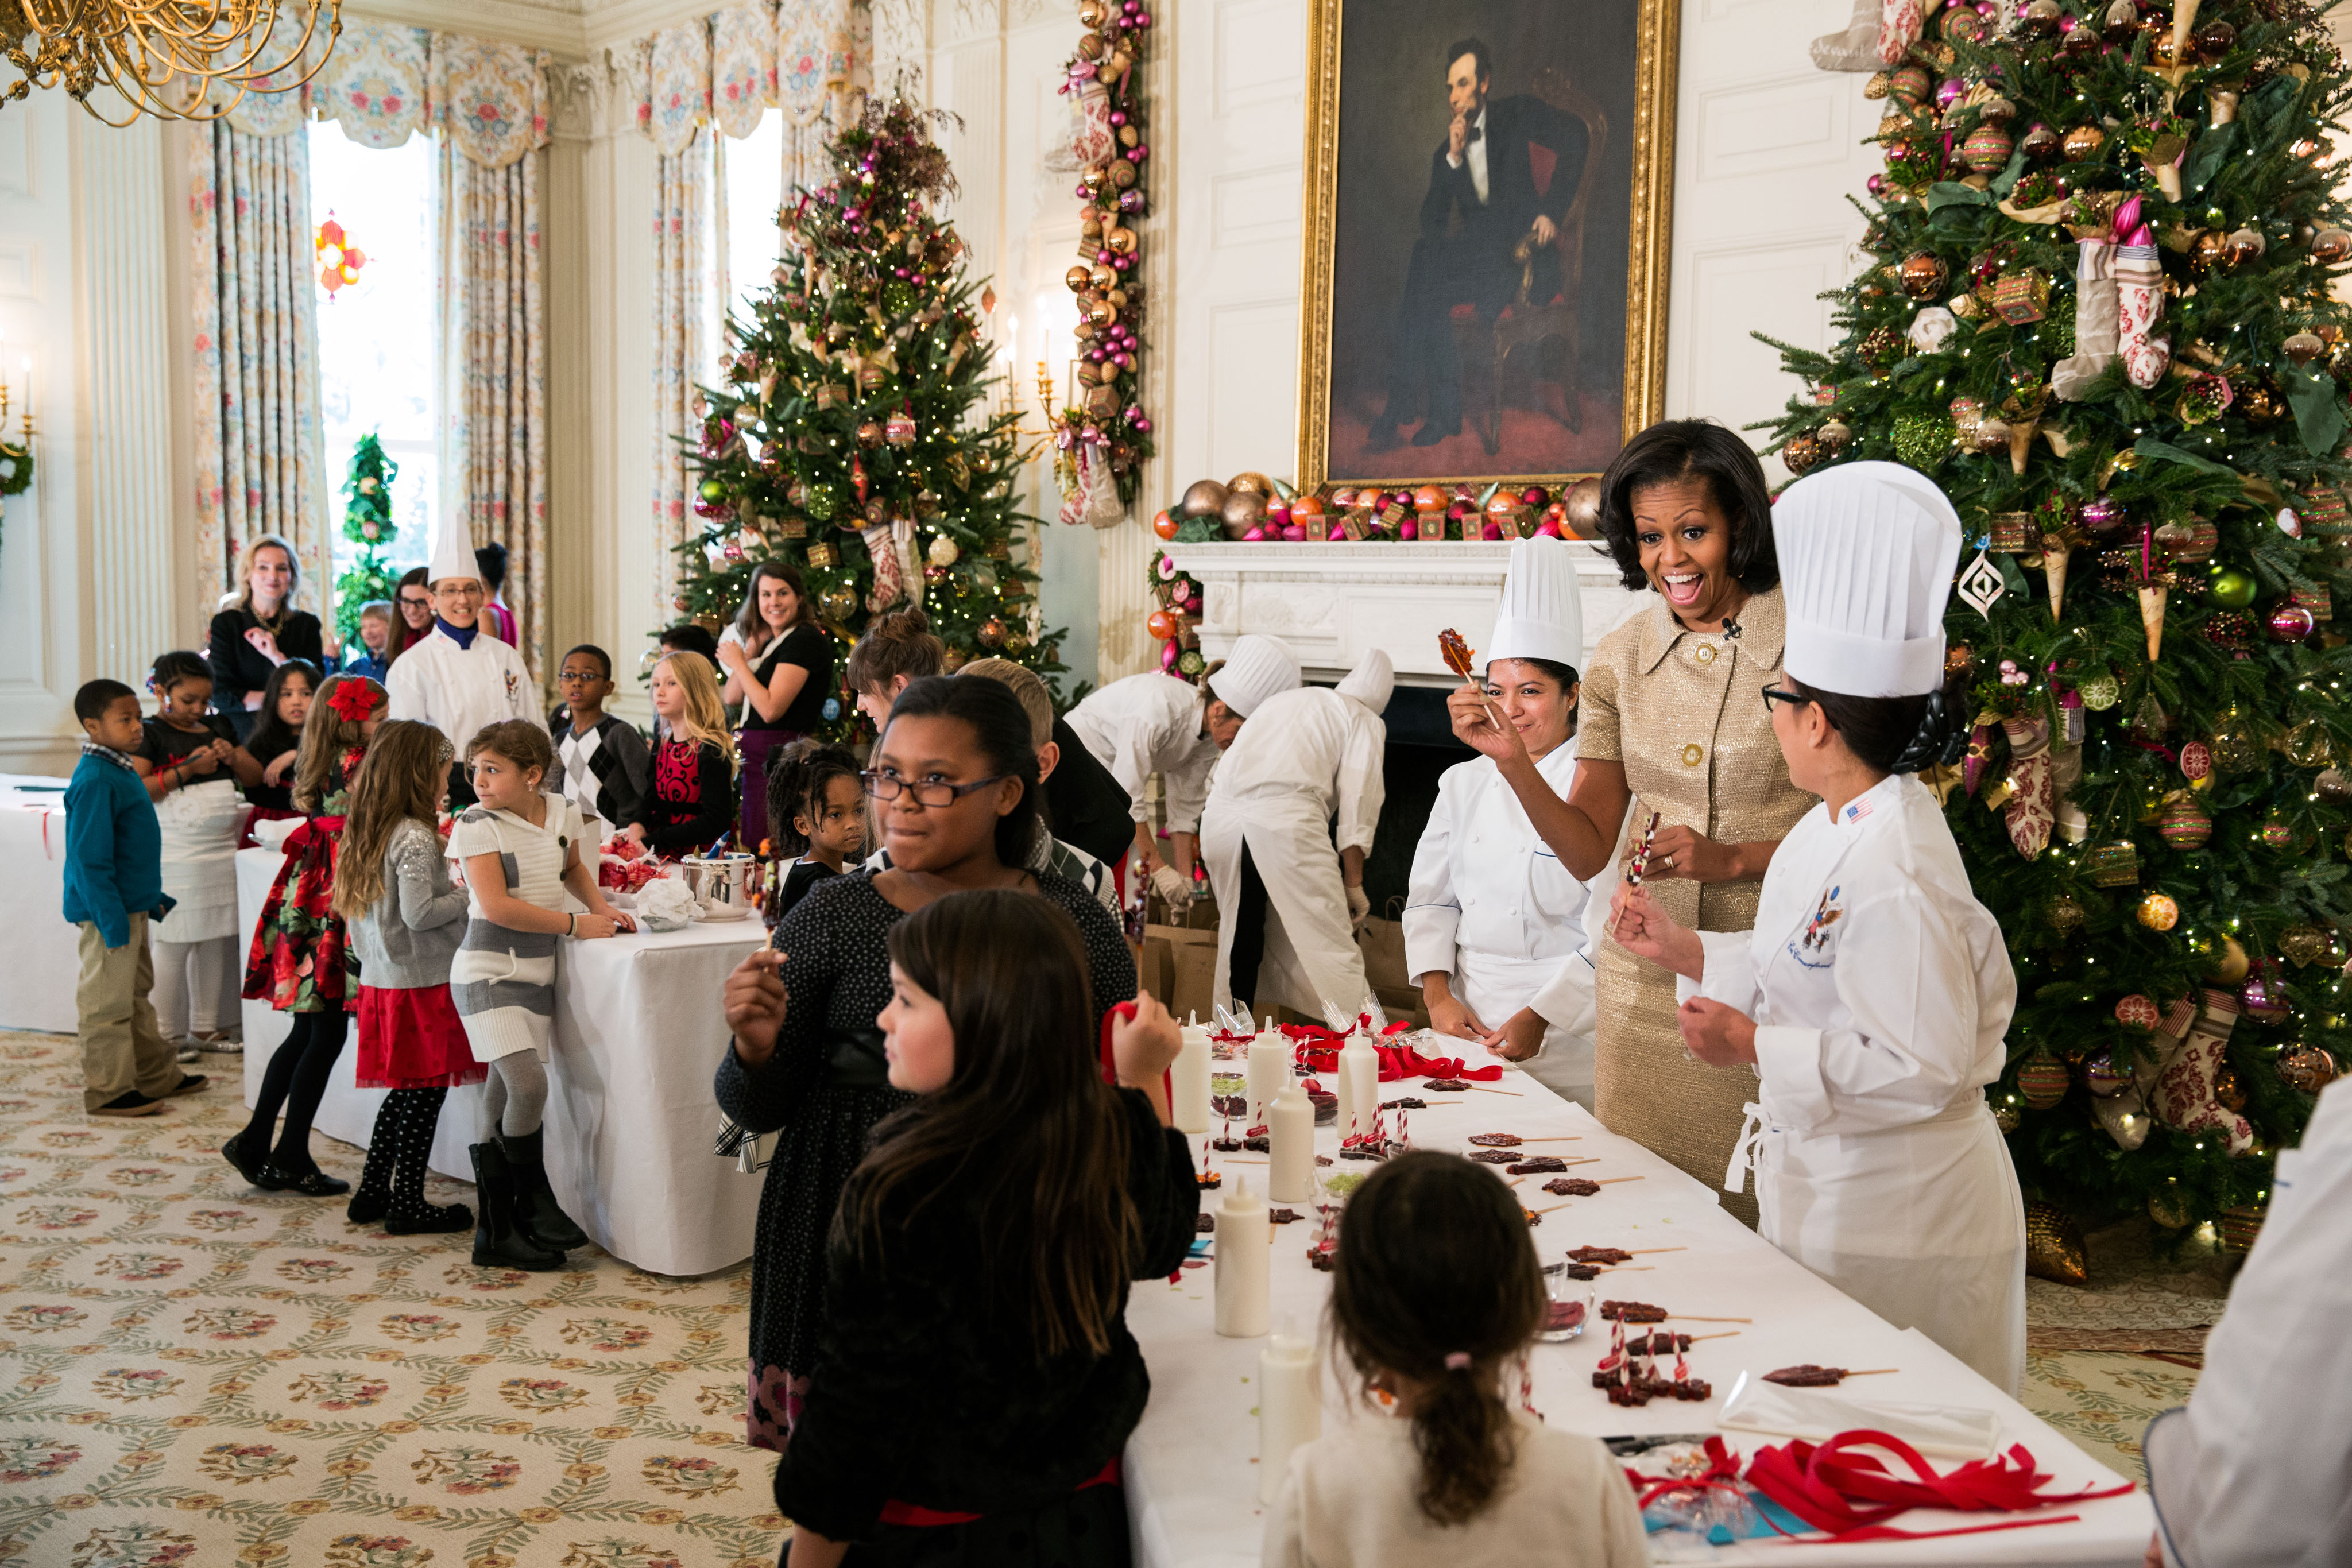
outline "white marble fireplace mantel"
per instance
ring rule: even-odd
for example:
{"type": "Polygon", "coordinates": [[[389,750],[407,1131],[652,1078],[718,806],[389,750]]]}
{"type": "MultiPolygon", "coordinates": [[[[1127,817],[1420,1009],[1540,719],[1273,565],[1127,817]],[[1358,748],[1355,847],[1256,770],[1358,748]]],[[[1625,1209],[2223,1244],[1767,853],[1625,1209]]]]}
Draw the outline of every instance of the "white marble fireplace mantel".
{"type": "MultiPolygon", "coordinates": [[[[1269,633],[1290,644],[1311,679],[1331,679],[1351,668],[1367,650],[1378,646],[1390,653],[1401,684],[1448,687],[1455,683],[1438,653],[1437,634],[1451,626],[1481,652],[1491,638],[1509,546],[1506,543],[1169,543],[1166,553],[1203,588],[1201,651],[1211,659],[1223,656],[1238,635],[1269,633]]],[[[1572,540],[1584,599],[1585,649],[1579,669],[1591,667],[1593,646],[1630,611],[1637,596],[1625,589],[1603,544],[1572,540]]]]}

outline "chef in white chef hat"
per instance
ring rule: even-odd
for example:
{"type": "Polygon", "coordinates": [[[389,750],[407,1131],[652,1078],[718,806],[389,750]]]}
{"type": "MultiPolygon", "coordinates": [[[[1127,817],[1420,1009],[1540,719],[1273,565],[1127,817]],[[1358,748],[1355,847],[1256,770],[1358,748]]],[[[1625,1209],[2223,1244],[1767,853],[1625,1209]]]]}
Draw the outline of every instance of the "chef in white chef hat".
{"type": "MultiPolygon", "coordinates": [[[[436,617],[434,631],[404,651],[386,678],[390,718],[428,722],[445,732],[461,760],[472,737],[488,725],[510,718],[538,719],[538,688],[519,650],[484,632],[478,621],[486,598],[469,528],[461,507],[447,507],[443,513],[426,577],[436,617]]],[[[451,768],[451,803],[453,810],[476,800],[463,760],[451,768]]]]}
{"type": "MultiPolygon", "coordinates": [[[[1591,893],[1542,841],[1495,760],[1482,755],[1446,770],[1415,853],[1402,921],[1408,970],[1439,1033],[1486,1044],[1566,1097],[1592,1103],[1592,977],[1584,918],[1591,893]]],[[[1548,789],[1565,800],[1576,775],[1575,724],[1584,647],[1580,590],[1573,549],[1560,539],[1538,536],[1514,543],[1484,671],[1488,713],[1516,729],[1548,789]]]]}
{"type": "Polygon", "coordinates": [[[1759,1080],[1726,1187],[1737,1192],[1755,1171],[1762,1236],[1897,1327],[1916,1327],[2001,1388],[2016,1390],[2024,1355],[2023,1205],[2008,1152],[1982,1092],[2001,1074],[2017,988],[2001,931],[1975,896],[1937,800],[1913,774],[1953,757],[1965,736],[1963,713],[1948,702],[1943,616],[1961,540],[1952,505],[1926,476],[1895,464],[1860,461],[1812,474],[1784,491],[1771,519],[1789,609],[1783,674],[1762,690],[1793,783],[1823,800],[1784,841],[1764,879],[1755,929],[1740,933],[1692,932],[1669,920],[1639,887],[1615,895],[1616,940],[1681,975],[1683,1038],[1697,1059],[1759,1080]]]}

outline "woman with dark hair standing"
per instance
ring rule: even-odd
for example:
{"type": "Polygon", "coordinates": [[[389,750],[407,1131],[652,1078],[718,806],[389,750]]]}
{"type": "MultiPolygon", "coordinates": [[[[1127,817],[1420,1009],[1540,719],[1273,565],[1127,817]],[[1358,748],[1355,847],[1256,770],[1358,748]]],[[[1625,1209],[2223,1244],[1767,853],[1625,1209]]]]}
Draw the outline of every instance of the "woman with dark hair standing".
{"type": "Polygon", "coordinates": [[[1751,931],[1700,934],[1674,919],[1646,885],[1615,894],[1617,940],[1681,977],[1680,1034],[1696,1059],[1755,1095],[1725,1188],[1741,1187],[1755,1170],[1762,1237],[1896,1327],[1917,1329],[1993,1384],[2014,1394],[2023,1369],[2025,1238],[2021,1196],[2004,1139],[1982,1092],[2002,1071],[2018,987],[2000,927],[1976,898],[1939,801],[1912,774],[1957,760],[1968,733],[1967,675],[1947,673],[1944,612],[1961,544],[1961,524],[1949,500],[1922,474],[1888,462],[1834,466],[1788,489],[1773,517],[1790,586],[1786,668],[1760,695],[1792,778],[1819,797],[1771,862],[1751,931]]]}
{"type": "Polygon", "coordinates": [[[434,629],[435,613],[432,597],[426,584],[427,568],[418,567],[403,575],[396,585],[394,605],[396,616],[383,657],[388,667],[404,651],[428,637],[434,629]]]}
{"type": "Polygon", "coordinates": [[[486,596],[478,622],[492,637],[511,646],[519,646],[518,622],[511,609],[504,601],[502,592],[508,569],[509,552],[504,545],[495,541],[474,549],[475,559],[486,596]]]}
{"type": "Polygon", "coordinates": [[[824,719],[824,706],[831,690],[835,649],[833,638],[820,623],[799,571],[787,562],[770,560],[753,569],[744,605],[717,647],[724,703],[741,706],[738,737],[745,784],[740,797],[739,843],[754,853],[771,835],[765,806],[765,783],[771,754],[814,731],[824,719]]]}
{"type": "Polygon", "coordinates": [[[252,729],[272,672],[289,659],[304,659],[315,668],[325,668],[321,624],[314,614],[291,607],[300,576],[293,547],[278,535],[265,534],[255,538],[243,548],[244,579],[236,601],[216,612],[210,624],[207,654],[214,674],[214,711],[226,716],[240,743],[252,729]]]}
{"type": "Polygon", "coordinates": [[[1075,922],[1084,944],[1093,999],[1087,1025],[1097,1030],[1103,1011],[1136,995],[1136,970],[1118,923],[1082,887],[1053,874],[1026,872],[1023,863],[1037,823],[1038,770],[1028,716],[1010,690],[993,682],[923,677],[900,692],[864,776],[892,867],[853,872],[821,882],[781,922],[767,950],[750,956],[728,979],[724,1003],[734,1042],[718,1068],[715,1091],[721,1110],[743,1130],[781,1134],[762,1193],[753,1265],[748,1430],[751,1444],[782,1450],[816,1354],[824,1274],[824,1243],[845,1182],[865,1155],[874,1124],[910,1102],[891,1085],[876,1017],[893,997],[886,937],[902,919],[951,893],[1000,888],[1033,894],[1060,906],[1075,922]]]}
{"type": "MultiPolygon", "coordinates": [[[[1627,588],[1652,588],[1657,600],[1603,638],[1585,678],[1574,786],[1566,800],[1547,784],[1515,727],[1497,724],[1484,696],[1465,687],[1448,699],[1456,737],[1495,761],[1538,833],[1571,876],[1588,880],[1610,866],[1630,808],[1637,847],[1654,812],[1659,820],[1642,873],[1667,915],[1697,930],[1743,930],[1753,924],[1760,880],[1776,847],[1815,799],[1791,783],[1767,716],[1757,704],[1733,698],[1780,670],[1786,622],[1764,474],[1755,455],[1733,432],[1695,419],[1654,424],[1628,444],[1603,477],[1602,529],[1627,588]]],[[[1672,974],[1604,938],[1597,949],[1594,1111],[1600,1121],[1702,1180],[1715,1182],[1738,1141],[1748,1087],[1694,1062],[1682,1046],[1672,974]]],[[[1727,1197],[1726,1207],[1753,1222],[1752,1201],[1727,1197]]],[[[1549,1019],[1559,1005],[1539,995],[1535,1009],[1549,1019]]]]}

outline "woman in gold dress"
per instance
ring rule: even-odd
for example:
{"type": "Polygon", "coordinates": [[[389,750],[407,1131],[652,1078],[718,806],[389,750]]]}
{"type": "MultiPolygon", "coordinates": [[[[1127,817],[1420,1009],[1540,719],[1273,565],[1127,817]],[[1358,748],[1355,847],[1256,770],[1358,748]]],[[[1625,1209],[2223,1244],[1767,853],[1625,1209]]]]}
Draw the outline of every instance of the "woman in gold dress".
{"type": "MultiPolygon", "coordinates": [[[[1690,929],[1736,932],[1752,926],[1763,874],[1780,841],[1815,800],[1790,782],[1759,690],[1780,671],[1785,622],[1765,476],[1756,457],[1734,434],[1706,421],[1667,421],[1646,429],[1624,448],[1603,478],[1602,530],[1627,586],[1657,595],[1601,640],[1584,685],[1576,779],[1566,800],[1547,786],[1513,727],[1496,724],[1478,688],[1467,685],[1448,700],[1455,735],[1496,762],[1541,836],[1574,876],[1590,879],[1610,862],[1630,805],[1633,844],[1656,812],[1643,878],[1659,904],[1690,929]]],[[[1596,948],[1595,1113],[1603,1125],[1639,1143],[1718,1190],[1755,1087],[1752,1071],[1709,1068],[1687,1054],[1677,1026],[1675,977],[1601,935],[1596,948]]],[[[1724,1204],[1752,1225],[1754,1200],[1742,1195],[1724,1204]]]]}

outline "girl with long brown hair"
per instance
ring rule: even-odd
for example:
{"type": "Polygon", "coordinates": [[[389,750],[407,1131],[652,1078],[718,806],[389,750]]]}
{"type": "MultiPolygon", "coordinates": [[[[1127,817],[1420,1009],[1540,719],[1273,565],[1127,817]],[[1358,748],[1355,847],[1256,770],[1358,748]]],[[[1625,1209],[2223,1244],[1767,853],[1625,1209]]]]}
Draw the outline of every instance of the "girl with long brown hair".
{"type": "Polygon", "coordinates": [[[1519,1201],[1492,1170],[1447,1153],[1406,1154],[1378,1167],[1349,1201],[1341,1223],[1328,1314],[1338,1355],[1354,1371],[1364,1396],[1356,1419],[1295,1451],[1265,1526],[1263,1562],[1273,1568],[1342,1563],[1363,1568],[1524,1559],[1568,1568],[1643,1568],[1648,1560],[1635,1500],[1602,1445],[1515,1411],[1505,1392],[1506,1380],[1544,1322],[1547,1293],[1519,1201]],[[1376,1394],[1393,1403],[1393,1415],[1372,1404],[1376,1394]]]}
{"type": "Polygon", "coordinates": [[[1193,1236],[1199,1199],[1186,1138],[1171,1130],[1161,1074],[1181,1043],[1176,1025],[1148,994],[1109,1030],[1118,1085],[1102,1081],[1086,956],[1071,916],[1043,900],[1002,889],[950,894],[889,931],[891,1000],[879,1015],[891,1085],[918,1097],[875,1129],[873,1147],[849,1180],[829,1236],[825,1304],[809,1394],[776,1476],[778,1506],[795,1521],[793,1568],[830,1568],[850,1540],[865,1543],[860,1561],[996,1560],[1024,1537],[1040,1563],[1125,1564],[1128,1535],[1117,1461],[1145,1406],[1150,1380],[1122,1318],[1130,1279],[1161,1277],[1178,1267],[1193,1236]]]}
{"type": "Polygon", "coordinates": [[[448,1087],[483,1081],[488,1069],[475,1061],[447,987],[452,959],[466,929],[467,893],[452,884],[436,823],[447,798],[452,747],[437,728],[414,721],[390,721],[381,728],[356,778],[341,849],[332,907],[345,919],[360,965],[357,1086],[391,1089],[376,1115],[361,1184],[349,1203],[348,1217],[355,1225],[383,1222],[389,1234],[455,1232],[471,1228],[474,1216],[465,1205],[432,1206],[422,1196],[427,1159],[448,1087]]]}

